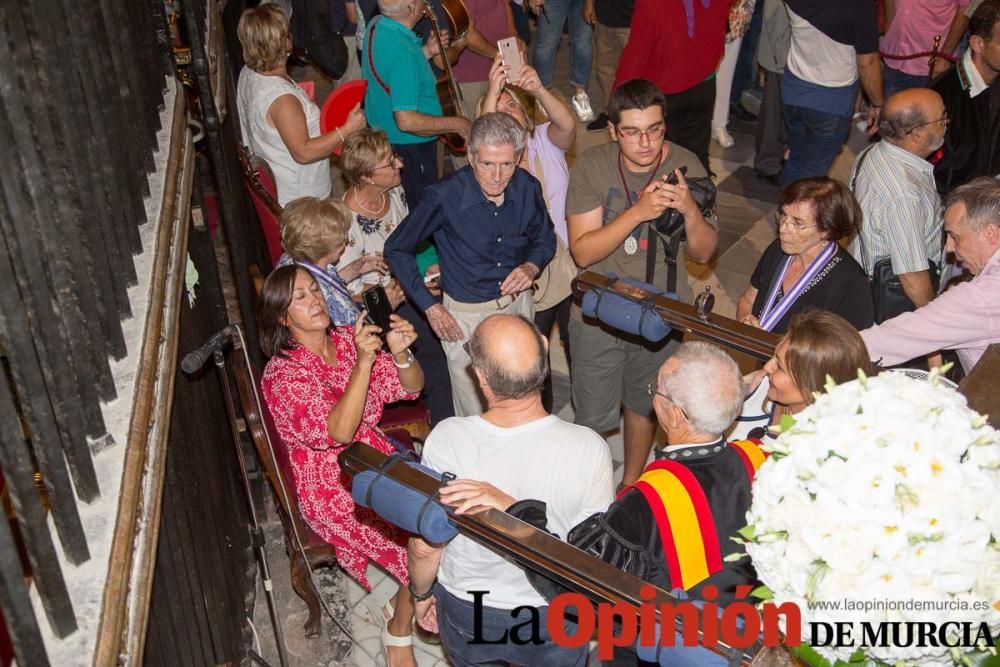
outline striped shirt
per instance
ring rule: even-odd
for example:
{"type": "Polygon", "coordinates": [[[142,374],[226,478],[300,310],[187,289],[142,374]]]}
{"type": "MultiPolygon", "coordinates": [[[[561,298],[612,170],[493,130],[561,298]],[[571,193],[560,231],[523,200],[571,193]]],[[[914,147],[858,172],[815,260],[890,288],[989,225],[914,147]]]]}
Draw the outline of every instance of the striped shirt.
{"type": "Polygon", "coordinates": [[[941,264],[943,219],[941,200],[935,186],[933,164],[884,140],[859,155],[854,164],[850,183],[863,212],[863,221],[859,233],[849,246],[849,251],[870,277],[876,261],[891,257],[893,271],[896,275],[928,270],[928,260],[941,264]],[[861,174],[857,173],[859,162],[863,159],[861,174]]]}

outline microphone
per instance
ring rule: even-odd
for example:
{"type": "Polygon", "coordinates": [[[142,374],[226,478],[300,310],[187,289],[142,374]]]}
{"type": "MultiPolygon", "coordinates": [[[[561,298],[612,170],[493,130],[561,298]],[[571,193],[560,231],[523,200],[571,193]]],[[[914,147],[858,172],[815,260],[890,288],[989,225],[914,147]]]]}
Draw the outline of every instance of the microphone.
{"type": "Polygon", "coordinates": [[[181,369],[188,374],[192,374],[198,371],[206,362],[213,353],[222,348],[237,331],[237,325],[229,325],[220,331],[212,335],[201,347],[196,350],[191,352],[184,357],[181,363],[181,369]]]}

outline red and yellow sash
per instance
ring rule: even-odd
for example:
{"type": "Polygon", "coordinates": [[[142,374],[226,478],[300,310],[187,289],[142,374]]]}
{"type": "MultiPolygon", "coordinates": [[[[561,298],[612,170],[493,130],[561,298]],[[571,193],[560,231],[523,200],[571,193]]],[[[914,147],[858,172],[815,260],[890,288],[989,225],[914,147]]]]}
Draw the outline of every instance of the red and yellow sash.
{"type": "Polygon", "coordinates": [[[766,459],[767,455],[760,447],[760,442],[757,440],[749,439],[730,442],[729,445],[741,458],[747,471],[749,479],[752,482],[757,471],[766,459]]]}
{"type": "MultiPolygon", "coordinates": [[[[723,568],[721,550],[713,516],[705,493],[697,479],[684,464],[670,460],[659,460],[649,465],[634,486],[644,495],[658,526],[672,585],[688,590],[723,568]]],[[[744,461],[750,481],[767,456],[754,441],[744,440],[729,444],[744,461]]]]}

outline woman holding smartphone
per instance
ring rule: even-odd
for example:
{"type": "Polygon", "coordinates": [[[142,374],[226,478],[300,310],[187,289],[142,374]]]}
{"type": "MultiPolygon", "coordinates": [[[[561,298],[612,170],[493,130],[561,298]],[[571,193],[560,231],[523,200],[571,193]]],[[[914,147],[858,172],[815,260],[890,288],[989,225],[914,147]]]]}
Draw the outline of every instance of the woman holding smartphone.
{"type": "Polygon", "coordinates": [[[387,455],[396,451],[378,426],[386,403],[415,398],[425,382],[421,366],[409,351],[417,336],[409,322],[392,315],[388,332],[366,322],[362,316],[346,327],[332,324],[323,292],[312,273],[302,266],[292,265],[276,269],[268,276],[261,293],[260,344],[269,359],[261,379],[262,394],[291,463],[299,508],[308,526],[334,547],[338,564],[367,590],[371,590],[365,571],[371,561],[401,583],[397,591],[382,611],[382,640],[388,665],[413,664],[412,636],[413,600],[408,590],[407,535],[366,508],[355,506],[337,457],[346,445],[359,440],[387,455]],[[385,336],[385,352],[379,334],[385,336]]]}

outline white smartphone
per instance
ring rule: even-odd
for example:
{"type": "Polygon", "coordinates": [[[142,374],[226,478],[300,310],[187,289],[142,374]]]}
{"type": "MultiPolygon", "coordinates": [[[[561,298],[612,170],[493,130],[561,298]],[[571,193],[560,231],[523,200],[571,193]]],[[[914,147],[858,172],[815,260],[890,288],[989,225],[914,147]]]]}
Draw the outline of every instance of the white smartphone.
{"type": "Polygon", "coordinates": [[[520,71],[523,64],[523,59],[519,49],[516,36],[497,41],[497,47],[501,54],[503,63],[507,68],[507,82],[511,83],[518,80],[520,75],[520,71]]]}
{"type": "Polygon", "coordinates": [[[441,276],[440,272],[436,272],[427,275],[424,279],[425,284],[428,284],[436,280],[441,276]]]}

